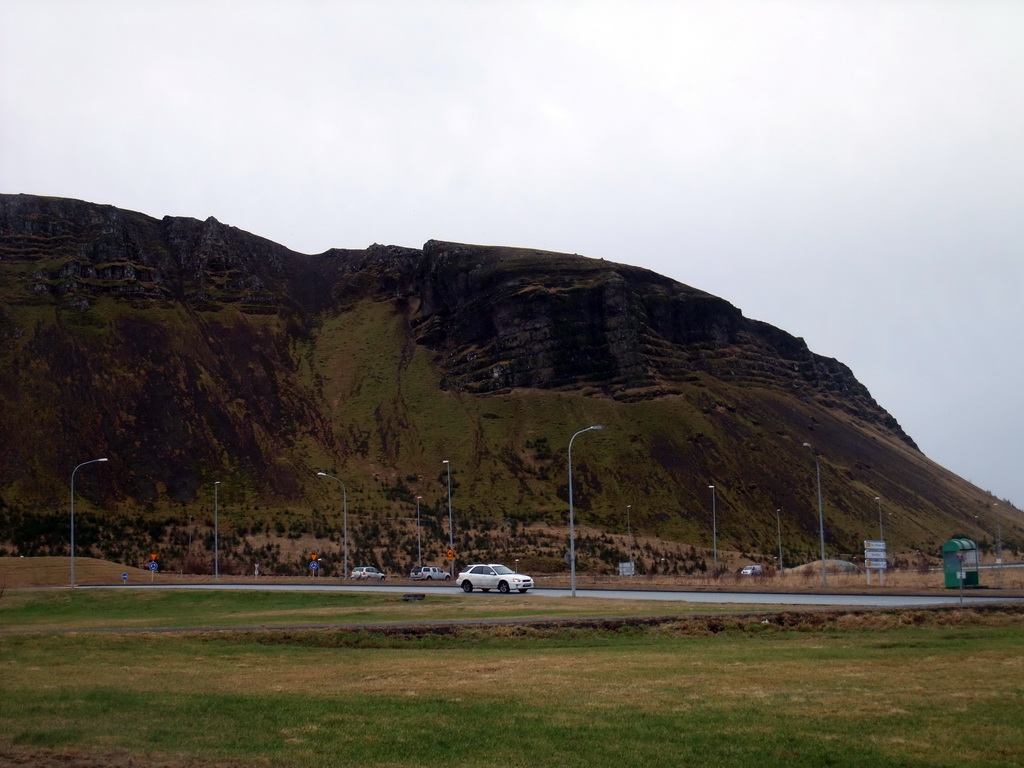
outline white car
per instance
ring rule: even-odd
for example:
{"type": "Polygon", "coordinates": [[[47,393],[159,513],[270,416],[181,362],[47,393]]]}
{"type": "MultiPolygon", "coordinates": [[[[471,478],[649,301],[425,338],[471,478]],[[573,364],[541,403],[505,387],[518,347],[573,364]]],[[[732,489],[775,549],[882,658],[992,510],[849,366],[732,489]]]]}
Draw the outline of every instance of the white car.
{"type": "Polygon", "coordinates": [[[530,576],[518,573],[501,564],[474,564],[466,567],[458,576],[456,582],[466,593],[471,592],[474,588],[478,588],[485,592],[495,589],[503,593],[509,593],[513,588],[523,593],[534,586],[533,580],[530,576]]]}
{"type": "Polygon", "coordinates": [[[374,567],[357,567],[352,570],[350,577],[351,579],[362,580],[366,580],[375,579],[381,581],[385,580],[385,574],[374,567]]]}
{"type": "Polygon", "coordinates": [[[745,566],[741,571],[741,575],[750,576],[760,576],[764,575],[764,571],[763,566],[757,564],[745,566]]]}

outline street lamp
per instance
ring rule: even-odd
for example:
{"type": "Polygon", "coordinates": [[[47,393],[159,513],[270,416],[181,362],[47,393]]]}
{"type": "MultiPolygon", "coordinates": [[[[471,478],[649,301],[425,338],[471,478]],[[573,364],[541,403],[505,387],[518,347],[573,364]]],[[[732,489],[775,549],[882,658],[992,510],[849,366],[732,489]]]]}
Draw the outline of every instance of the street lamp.
{"type": "Polygon", "coordinates": [[[571,580],[571,596],[576,597],[576,569],[575,546],[572,471],[572,444],[574,439],[582,433],[593,430],[600,430],[604,427],[600,425],[594,425],[576,432],[570,439],[568,449],[569,491],[570,535],[570,558],[571,580]]]}
{"type": "Polygon", "coordinates": [[[629,548],[630,576],[635,577],[634,557],[633,553],[634,547],[634,543],[631,531],[631,526],[630,515],[631,505],[626,505],[627,525],[627,534],[630,540],[629,548]]]}
{"type": "Polygon", "coordinates": [[[777,518],[778,543],[780,572],[784,576],[783,554],[782,552],[781,531],[781,519],[780,517],[781,509],[777,508],[776,512],[777,518]]]}
{"type": "Polygon", "coordinates": [[[417,533],[418,551],[418,565],[422,567],[422,555],[421,534],[420,511],[420,502],[423,496],[416,496],[417,533]]]}
{"type": "MultiPolygon", "coordinates": [[[[996,523],[996,529],[995,533],[996,537],[995,546],[995,560],[997,567],[998,586],[1002,589],[1003,583],[1003,563],[1002,552],[1001,529],[1001,524],[996,523]]],[[[991,503],[993,513],[998,505],[994,502],[991,503]]]]}
{"type": "Polygon", "coordinates": [[[714,485],[709,485],[708,488],[712,490],[713,510],[713,560],[714,566],[713,573],[716,578],[718,574],[717,545],[717,524],[716,501],[716,489],[714,485]]]}
{"type": "Polygon", "coordinates": [[[343,490],[343,578],[347,578],[349,573],[348,564],[348,547],[347,524],[347,490],[345,484],[338,478],[321,471],[316,474],[321,477],[327,477],[334,480],[340,484],[343,490]]]}
{"type": "Polygon", "coordinates": [[[214,485],[215,495],[215,582],[219,582],[219,531],[218,508],[218,487],[221,481],[215,481],[214,485]]]}
{"type": "Polygon", "coordinates": [[[819,528],[823,586],[827,586],[827,575],[825,557],[824,528],[823,523],[823,512],[821,482],[820,465],[817,452],[809,442],[804,442],[803,446],[808,447],[811,451],[815,461],[817,476],[818,502],[819,514],[819,528]]]}
{"type": "Polygon", "coordinates": [[[73,470],[71,474],[71,506],[70,529],[70,586],[75,587],[75,536],[74,491],[74,482],[75,474],[79,468],[88,464],[100,462],[107,462],[108,458],[104,457],[99,459],[91,460],[78,464],[73,470]]]}
{"type": "MultiPolygon", "coordinates": [[[[447,494],[449,517],[449,550],[454,553],[453,530],[453,521],[451,495],[451,481],[450,460],[446,460],[441,461],[447,467],[447,494]]],[[[453,578],[455,577],[454,566],[454,558],[450,562],[450,571],[453,578]]]]}

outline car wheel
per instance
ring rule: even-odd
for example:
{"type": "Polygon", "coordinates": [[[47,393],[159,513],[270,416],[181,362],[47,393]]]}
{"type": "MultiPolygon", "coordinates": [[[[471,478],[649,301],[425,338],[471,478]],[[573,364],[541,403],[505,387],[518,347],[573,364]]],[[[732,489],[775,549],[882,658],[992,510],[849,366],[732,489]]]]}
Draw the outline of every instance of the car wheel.
{"type": "Polygon", "coordinates": [[[432,576],[428,575],[427,575],[425,579],[426,580],[432,580],[432,576]]]}
{"type": "Polygon", "coordinates": [[[445,580],[450,580],[451,578],[450,574],[445,574],[444,579],[445,580]]]}
{"type": "Polygon", "coordinates": [[[527,591],[527,589],[525,588],[521,588],[517,590],[521,593],[526,593],[527,591]]]}
{"type": "Polygon", "coordinates": [[[509,584],[505,581],[501,581],[498,586],[499,592],[506,594],[510,592],[509,584]]]}
{"type": "Polygon", "coordinates": [[[466,579],[461,585],[463,590],[468,593],[472,592],[473,587],[472,583],[466,579]]]}

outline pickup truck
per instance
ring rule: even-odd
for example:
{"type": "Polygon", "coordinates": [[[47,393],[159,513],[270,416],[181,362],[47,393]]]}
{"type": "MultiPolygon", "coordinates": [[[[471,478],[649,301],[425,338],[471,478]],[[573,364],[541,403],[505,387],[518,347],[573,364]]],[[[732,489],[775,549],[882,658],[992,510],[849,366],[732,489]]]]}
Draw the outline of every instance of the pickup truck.
{"type": "Polygon", "coordinates": [[[450,580],[451,576],[448,572],[444,571],[438,567],[432,566],[419,566],[413,568],[410,574],[410,579],[415,580],[450,580]]]}

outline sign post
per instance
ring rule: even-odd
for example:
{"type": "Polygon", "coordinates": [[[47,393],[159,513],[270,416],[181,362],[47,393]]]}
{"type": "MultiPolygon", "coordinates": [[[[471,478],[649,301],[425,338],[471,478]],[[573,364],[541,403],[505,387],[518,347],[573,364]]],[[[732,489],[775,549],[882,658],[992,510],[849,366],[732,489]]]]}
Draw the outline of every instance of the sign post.
{"type": "Polygon", "coordinates": [[[871,573],[874,570],[879,572],[879,584],[884,586],[884,575],[887,568],[887,558],[886,543],[883,541],[871,540],[864,540],[864,546],[865,550],[864,559],[868,585],[872,584],[871,573]]]}

